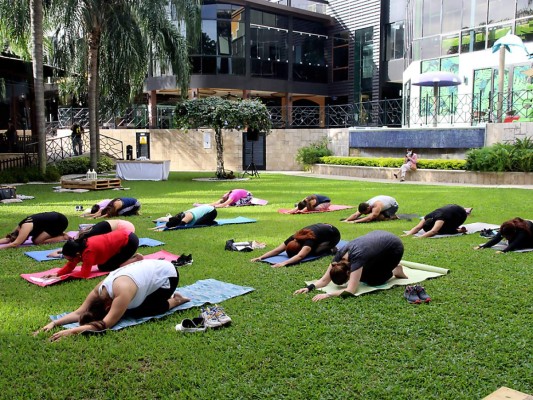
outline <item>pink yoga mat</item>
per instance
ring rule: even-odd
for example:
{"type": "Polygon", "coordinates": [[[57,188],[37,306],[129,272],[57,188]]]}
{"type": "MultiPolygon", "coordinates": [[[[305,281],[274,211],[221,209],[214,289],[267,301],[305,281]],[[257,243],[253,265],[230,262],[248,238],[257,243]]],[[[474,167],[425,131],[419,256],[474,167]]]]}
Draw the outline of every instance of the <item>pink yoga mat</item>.
{"type": "Polygon", "coordinates": [[[89,279],[101,276],[108,274],[108,272],[103,272],[98,270],[97,266],[93,266],[90,274],[88,278],[83,278],[79,276],[81,270],[81,266],[77,266],[72,273],[64,275],[59,277],[51,278],[43,278],[43,276],[57,272],[61,268],[53,268],[49,270],[40,272],[19,275],[24,279],[33,284],[43,287],[55,284],[64,281],[72,279],[89,279]]]}
{"type": "MultiPolygon", "coordinates": [[[[263,206],[268,204],[268,201],[266,200],[253,197],[251,200],[250,204],[245,204],[238,207],[247,206],[253,206],[257,205],[259,206],[263,206]]],[[[204,203],[194,203],[193,205],[196,207],[204,205],[208,205],[204,203]]]]}
{"type": "MultiPolygon", "coordinates": [[[[318,213],[325,212],[330,212],[348,209],[354,208],[353,206],[341,205],[330,205],[330,206],[327,210],[319,211],[308,211],[300,212],[300,214],[318,213]]],[[[284,214],[290,214],[289,211],[293,210],[291,209],[279,209],[278,212],[284,214]]]]}
{"type": "MultiPolygon", "coordinates": [[[[79,274],[81,270],[81,266],[77,266],[72,273],[64,275],[63,276],[49,279],[42,278],[43,276],[57,272],[61,268],[55,268],[45,271],[19,275],[24,279],[33,284],[43,287],[51,285],[71,279],[90,279],[108,274],[108,272],[103,272],[98,270],[97,266],[93,266],[89,278],[84,278],[80,277],[79,274]]],[[[155,253],[144,255],[144,259],[163,259],[169,261],[177,260],[179,256],[164,250],[162,250],[155,253]]]]}
{"type": "MultiPolygon", "coordinates": [[[[32,246],[34,245],[32,241],[30,236],[27,240],[18,247],[25,246],[32,246]]],[[[75,238],[78,233],[78,231],[70,231],[66,233],[72,238],[75,238]]],[[[6,244],[0,244],[0,249],[5,247],[8,245],[6,244]]]]}

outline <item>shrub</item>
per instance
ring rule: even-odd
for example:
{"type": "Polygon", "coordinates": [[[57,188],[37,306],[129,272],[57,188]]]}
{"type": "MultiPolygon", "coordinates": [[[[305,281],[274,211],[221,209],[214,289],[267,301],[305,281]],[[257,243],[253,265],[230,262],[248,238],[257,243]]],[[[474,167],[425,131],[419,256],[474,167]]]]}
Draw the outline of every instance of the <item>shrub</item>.
{"type": "Polygon", "coordinates": [[[60,175],[57,169],[52,165],[48,165],[47,168],[46,173],[43,175],[40,173],[38,167],[32,166],[33,167],[17,168],[0,171],[0,182],[5,183],[26,183],[34,181],[55,182],[60,181],[60,175]]]}
{"type": "Polygon", "coordinates": [[[332,156],[332,151],[327,147],[328,143],[328,140],[325,136],[324,138],[309,145],[305,147],[299,148],[297,154],[296,159],[297,163],[301,165],[306,169],[311,165],[317,163],[323,156],[332,156]]]}
{"type": "Polygon", "coordinates": [[[513,143],[498,143],[492,146],[483,148],[470,150],[467,154],[466,165],[468,170],[477,171],[517,172],[533,172],[533,140],[526,138],[522,140],[518,139],[513,143]]]}
{"type": "MultiPolygon", "coordinates": [[[[90,157],[81,156],[81,157],[70,158],[58,161],[55,165],[60,175],[79,174],[85,174],[90,167],[90,157]]],[[[111,158],[107,156],[102,155],[98,161],[97,166],[97,172],[100,173],[116,169],[115,168],[115,161],[111,158]]]]}
{"type": "MultiPolygon", "coordinates": [[[[399,168],[404,162],[404,158],[381,158],[359,157],[340,157],[329,156],[325,157],[321,157],[320,162],[327,164],[338,165],[361,166],[399,168]]],[[[464,160],[452,159],[424,159],[418,161],[417,168],[424,169],[456,170],[461,170],[465,169],[466,162],[464,160]]]]}

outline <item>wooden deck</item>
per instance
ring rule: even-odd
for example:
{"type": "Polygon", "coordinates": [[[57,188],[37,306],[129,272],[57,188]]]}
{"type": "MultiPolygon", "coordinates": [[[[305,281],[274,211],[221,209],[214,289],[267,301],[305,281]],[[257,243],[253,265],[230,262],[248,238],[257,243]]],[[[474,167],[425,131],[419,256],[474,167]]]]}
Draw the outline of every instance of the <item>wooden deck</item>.
{"type": "Polygon", "coordinates": [[[65,189],[80,189],[97,190],[101,190],[117,188],[122,188],[121,180],[117,178],[109,179],[104,178],[94,179],[78,178],[80,179],[61,179],[61,187],[65,189]]]}

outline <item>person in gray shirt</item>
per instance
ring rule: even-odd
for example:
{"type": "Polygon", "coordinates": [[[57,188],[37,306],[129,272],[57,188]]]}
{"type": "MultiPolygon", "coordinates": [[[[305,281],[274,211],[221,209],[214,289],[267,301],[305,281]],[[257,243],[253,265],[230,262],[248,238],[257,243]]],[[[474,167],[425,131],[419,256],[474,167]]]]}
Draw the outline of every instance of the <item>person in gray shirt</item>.
{"type": "Polygon", "coordinates": [[[363,223],[373,221],[383,221],[397,219],[396,213],[399,208],[397,201],[393,197],[384,195],[379,195],[359,204],[357,212],[347,218],[342,222],[353,223],[363,223]],[[360,218],[363,215],[367,216],[360,218]]]}
{"type": "Polygon", "coordinates": [[[345,292],[355,294],[360,282],[373,286],[380,286],[393,277],[403,279],[407,278],[400,263],[404,252],[403,242],[395,235],[387,231],[376,230],[349,242],[337,252],[332,262],[328,267],[324,275],[316,282],[294,292],[295,295],[309,292],[316,288],[322,288],[332,282],[338,285],[348,284],[346,288],[332,293],[326,293],[315,295],[312,300],[316,302],[330,297],[339,296],[345,292]]]}

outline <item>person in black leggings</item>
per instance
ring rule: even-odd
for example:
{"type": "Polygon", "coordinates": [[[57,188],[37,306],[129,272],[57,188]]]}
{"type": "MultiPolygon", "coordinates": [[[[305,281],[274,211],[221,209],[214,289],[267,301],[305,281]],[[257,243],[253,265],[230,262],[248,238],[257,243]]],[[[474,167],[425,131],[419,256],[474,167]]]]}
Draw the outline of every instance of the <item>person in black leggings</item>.
{"type": "Polygon", "coordinates": [[[475,249],[480,249],[489,248],[497,244],[505,238],[508,242],[507,247],[498,253],[503,253],[515,250],[533,248],[533,222],[517,217],[513,219],[505,222],[501,226],[499,231],[491,240],[484,244],[479,246],[476,246],[475,249]]]}
{"type": "Polygon", "coordinates": [[[13,231],[0,240],[0,244],[6,244],[3,248],[16,247],[20,246],[31,236],[32,242],[37,245],[53,243],[68,240],[69,236],[64,232],[68,226],[68,220],[66,216],[57,212],[45,212],[31,215],[23,219],[13,231]]]}

